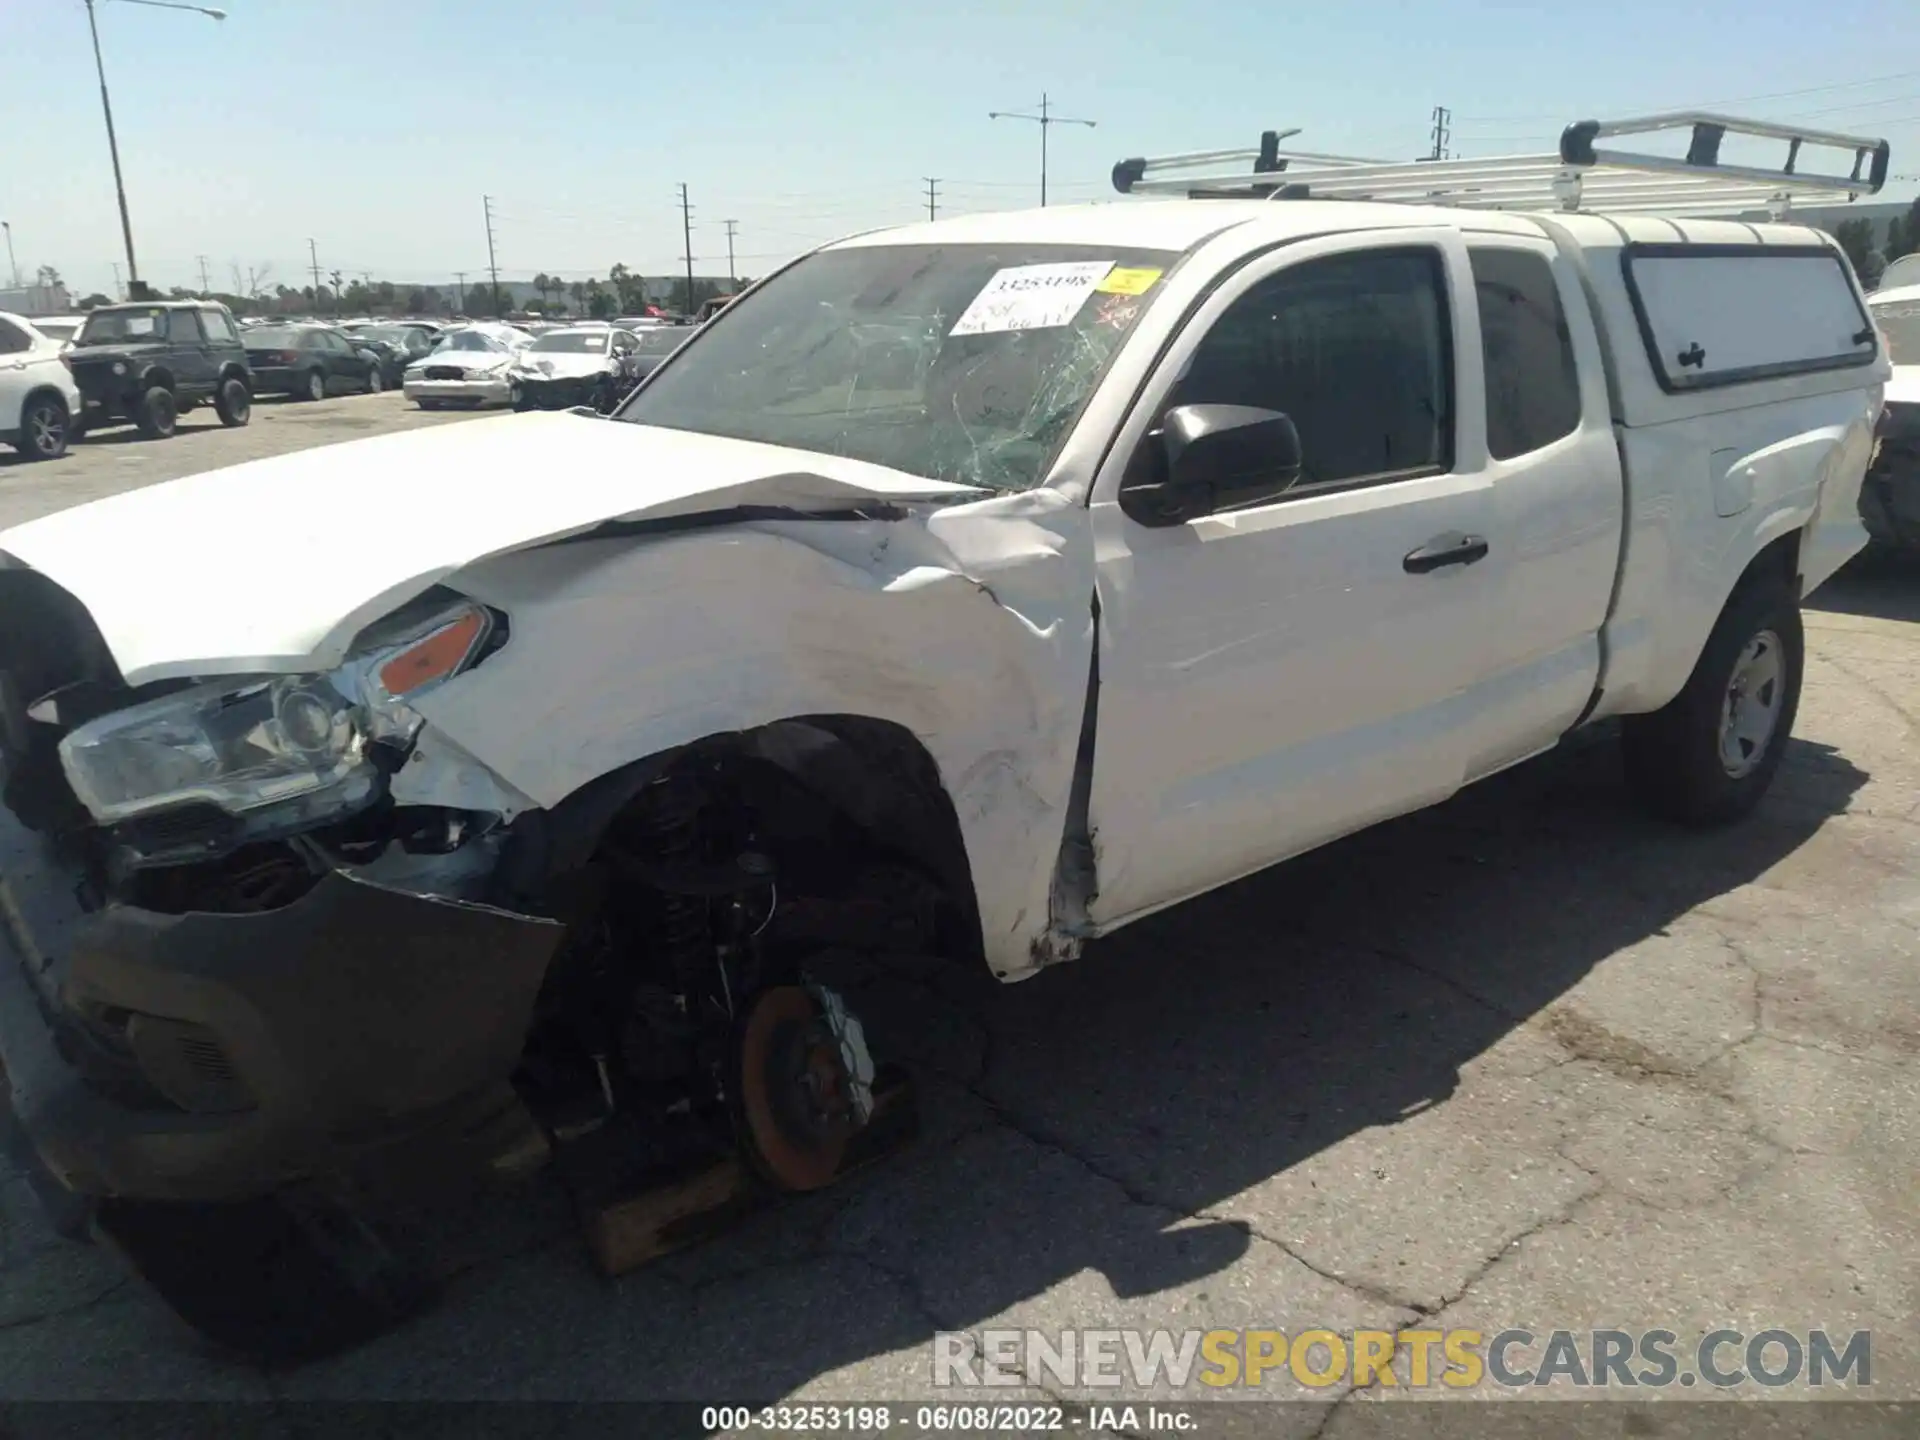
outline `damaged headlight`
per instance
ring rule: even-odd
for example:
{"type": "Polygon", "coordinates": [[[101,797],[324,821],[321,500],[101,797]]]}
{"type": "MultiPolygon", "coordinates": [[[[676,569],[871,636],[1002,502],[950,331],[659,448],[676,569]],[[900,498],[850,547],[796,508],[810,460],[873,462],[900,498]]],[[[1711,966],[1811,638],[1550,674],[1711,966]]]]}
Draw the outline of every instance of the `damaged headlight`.
{"type": "Polygon", "coordinates": [[[490,614],[477,607],[467,606],[391,627],[330,675],[210,682],[95,719],[72,730],[59,744],[63,766],[77,798],[105,825],[185,803],[207,803],[234,815],[287,808],[312,819],[357,810],[379,794],[381,769],[370,750],[379,744],[408,748],[423,722],[408,701],[463,670],[482,652],[493,628],[490,614]]]}

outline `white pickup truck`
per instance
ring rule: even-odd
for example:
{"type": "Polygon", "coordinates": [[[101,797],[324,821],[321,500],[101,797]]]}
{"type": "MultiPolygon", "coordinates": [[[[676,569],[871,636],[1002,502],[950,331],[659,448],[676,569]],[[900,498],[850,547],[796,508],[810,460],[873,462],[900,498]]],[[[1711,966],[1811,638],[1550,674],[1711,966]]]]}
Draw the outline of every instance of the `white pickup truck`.
{"type": "Polygon", "coordinates": [[[0,1043],[16,1115],[61,1192],[100,1199],[96,1220],[203,1329],[252,1348],[273,1328],[200,1298],[217,1277],[267,1286],[227,1203],[363,1196],[368,1174],[444,1173],[608,1134],[649,1153],[739,1150],[774,1189],[812,1189],[840,1174],[885,1103],[890,1073],[830,977],[837,958],[941,954],[1019,980],[1138,918],[1370,824],[1437,802],[1597,721],[1620,716],[1631,784],[1655,810],[1691,822],[1727,822],[1757,803],[1782,759],[1802,681],[1801,601],[1866,541],[1856,508],[1889,367],[1850,267],[1830,239],[1786,225],[1281,198],[1119,202],[960,218],[845,239],[780,269],[695,335],[611,416],[533,413],[369,439],[241,465],[64,511],[0,535],[0,734],[7,748],[0,915],[21,963],[0,966],[0,1043]]]}

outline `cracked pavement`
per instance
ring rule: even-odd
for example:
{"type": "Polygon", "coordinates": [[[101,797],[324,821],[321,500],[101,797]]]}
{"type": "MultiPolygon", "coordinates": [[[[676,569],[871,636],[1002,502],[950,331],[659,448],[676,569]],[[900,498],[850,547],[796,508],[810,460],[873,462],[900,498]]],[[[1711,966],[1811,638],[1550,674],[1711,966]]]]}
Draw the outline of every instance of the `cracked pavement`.
{"type": "MultiPolygon", "coordinates": [[[[735,1232],[613,1282],[597,1276],[553,1184],[481,1199],[445,1217],[434,1240],[449,1281],[441,1304],[398,1331],[323,1363],[269,1371],[210,1356],[101,1251],[54,1236],[17,1167],[0,1184],[0,1398],[932,1399],[932,1334],[1008,1327],[1279,1328],[1671,1329],[1688,1340],[1714,1328],[1873,1331],[1874,1399],[1920,1399],[1920,624],[1920,570],[1867,558],[1814,598],[1798,731],[1774,792],[1751,822],[1713,834],[1684,833],[1638,816],[1624,796],[1611,735],[1601,729],[1433,810],[1375,829],[1141,923],[1075,962],[1011,989],[926,964],[844,977],[877,1045],[912,1056],[921,1080],[926,1133],[909,1149],[843,1185],[756,1215],[735,1232]]],[[[0,473],[0,524],[59,504],[63,470],[95,494],[148,446],[87,446],[66,465],[0,473]]],[[[1360,1428],[1343,1382],[1262,1430],[1336,1437],[1360,1428]]],[[[245,444],[274,443],[266,406],[245,444]]]]}

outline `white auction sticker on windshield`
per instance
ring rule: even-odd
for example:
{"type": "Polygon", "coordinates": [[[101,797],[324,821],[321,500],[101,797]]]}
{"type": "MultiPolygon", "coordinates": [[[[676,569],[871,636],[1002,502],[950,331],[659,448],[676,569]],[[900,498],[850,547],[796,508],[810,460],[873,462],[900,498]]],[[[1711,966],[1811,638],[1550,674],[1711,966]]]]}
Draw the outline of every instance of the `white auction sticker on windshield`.
{"type": "Polygon", "coordinates": [[[970,303],[948,334],[955,336],[996,333],[1067,326],[1113,266],[1109,260],[1017,266],[998,270],[970,303]]]}

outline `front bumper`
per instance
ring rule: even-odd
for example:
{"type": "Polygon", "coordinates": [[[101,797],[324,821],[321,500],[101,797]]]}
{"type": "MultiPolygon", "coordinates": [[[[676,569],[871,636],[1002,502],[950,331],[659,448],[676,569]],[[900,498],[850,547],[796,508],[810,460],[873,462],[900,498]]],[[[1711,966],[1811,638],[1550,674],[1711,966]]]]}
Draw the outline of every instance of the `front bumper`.
{"type": "Polygon", "coordinates": [[[251,1199],[308,1178],[391,1181],[382,1171],[416,1168],[422,1179],[478,1170],[525,1140],[525,1114],[510,1086],[541,981],[562,932],[554,922],[388,888],[334,873],[284,909],[252,914],[162,913],[113,904],[88,911],[76,873],[0,811],[0,1051],[17,1121],[54,1177],[80,1195],[185,1201],[251,1199]]]}
{"type": "Polygon", "coordinates": [[[430,380],[409,375],[403,381],[403,394],[410,400],[432,400],[478,402],[485,404],[508,404],[512,385],[504,375],[456,380],[430,380]]]}
{"type": "Polygon", "coordinates": [[[511,377],[512,386],[518,394],[518,402],[530,408],[558,410],[585,405],[598,405],[621,394],[617,380],[609,374],[600,373],[586,376],[566,376],[516,375],[511,377]]]}

